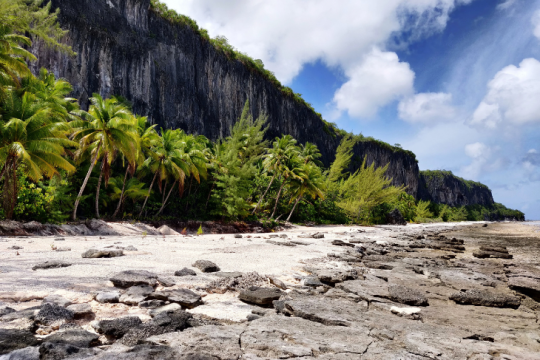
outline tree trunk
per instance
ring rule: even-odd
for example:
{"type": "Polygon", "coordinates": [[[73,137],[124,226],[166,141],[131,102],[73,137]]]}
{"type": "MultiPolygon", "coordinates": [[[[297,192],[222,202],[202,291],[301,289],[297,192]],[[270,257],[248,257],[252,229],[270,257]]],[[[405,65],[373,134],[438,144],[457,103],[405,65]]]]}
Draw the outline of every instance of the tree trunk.
{"type": "Polygon", "coordinates": [[[290,219],[295,210],[296,207],[300,200],[301,200],[302,196],[299,196],[296,201],[286,221],[288,222],[290,219]]]}
{"type": "Polygon", "coordinates": [[[102,162],[99,179],[98,180],[97,188],[96,193],[95,207],[96,211],[96,218],[98,219],[100,218],[99,211],[99,193],[102,180],[104,166],[105,164],[103,163],[107,160],[103,159],[102,162]]]}
{"type": "Polygon", "coordinates": [[[166,189],[168,184],[168,180],[167,179],[163,190],[162,197],[162,204],[164,203],[165,199],[166,189]]]}
{"type": "Polygon", "coordinates": [[[6,159],[6,162],[3,167],[0,173],[0,182],[5,173],[7,168],[7,164],[9,160],[9,159],[10,158],[6,159]]]}
{"type": "Polygon", "coordinates": [[[157,216],[163,211],[168,200],[176,184],[176,180],[171,187],[171,188],[167,196],[164,200],[162,204],[162,206],[158,212],[155,216],[157,216]]]}
{"type": "Polygon", "coordinates": [[[269,190],[274,180],[276,175],[274,174],[269,185],[264,193],[260,199],[252,213],[254,215],[257,210],[257,209],[264,198],[269,190]]]}
{"type": "Polygon", "coordinates": [[[72,218],[74,222],[76,220],[76,216],[77,210],[79,203],[90,176],[93,169],[97,160],[101,144],[100,144],[97,149],[95,154],[93,158],[88,172],[84,180],[79,193],[75,202],[74,207],[72,218]]]}
{"type": "Polygon", "coordinates": [[[126,169],[123,185],[120,198],[116,209],[112,217],[114,219],[117,215],[120,210],[121,206],[123,202],[123,197],[125,189],[125,187],[129,170],[129,166],[131,165],[128,165],[126,169]]]}
{"type": "Polygon", "coordinates": [[[190,177],[190,182],[188,192],[186,199],[186,203],[184,211],[186,212],[188,208],[189,202],[189,195],[191,194],[191,190],[192,182],[193,177],[190,177]]]}
{"type": "Polygon", "coordinates": [[[154,177],[151,183],[148,194],[146,197],[140,212],[139,217],[141,217],[145,206],[150,195],[153,185],[158,174],[158,172],[156,172],[154,177]]]}
{"type": "Polygon", "coordinates": [[[278,204],[281,193],[284,186],[286,182],[286,179],[284,179],[282,184],[279,190],[276,200],[275,206],[272,214],[270,218],[271,219],[273,218],[277,209],[278,204]]]}
{"type": "Polygon", "coordinates": [[[212,186],[209,192],[205,206],[205,211],[206,211],[209,201],[209,200],[211,196],[212,191],[215,185],[215,181],[213,184],[212,182],[212,186]]]}

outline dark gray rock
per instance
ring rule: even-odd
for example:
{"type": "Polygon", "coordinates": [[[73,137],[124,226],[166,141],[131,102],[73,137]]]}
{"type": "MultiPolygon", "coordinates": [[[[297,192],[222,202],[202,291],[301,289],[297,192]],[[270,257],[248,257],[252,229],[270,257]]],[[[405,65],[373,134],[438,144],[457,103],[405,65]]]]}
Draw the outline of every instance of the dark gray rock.
{"type": "Polygon", "coordinates": [[[159,284],[165,287],[171,287],[177,284],[176,283],[176,282],[169,278],[162,277],[158,277],[157,279],[159,284]]]}
{"type": "Polygon", "coordinates": [[[513,290],[517,291],[530,297],[536,301],[540,303],[540,275],[538,278],[534,277],[520,276],[510,276],[508,279],[508,286],[513,290]]]}
{"type": "MultiPolygon", "coordinates": [[[[175,350],[167,346],[163,346],[137,345],[137,346],[124,349],[119,351],[115,349],[103,352],[92,358],[92,360],[198,360],[198,358],[189,358],[190,354],[180,354],[175,350]]],[[[215,358],[208,358],[208,360],[220,360],[215,358]]],[[[200,358],[200,360],[207,360],[207,358],[200,358]]]]}
{"type": "Polygon", "coordinates": [[[59,343],[45,342],[40,346],[39,350],[40,356],[40,360],[50,360],[73,359],[83,359],[88,358],[96,354],[98,350],[86,348],[80,348],[70,344],[64,343],[59,343]]]}
{"type": "Polygon", "coordinates": [[[332,241],[332,245],[341,246],[351,247],[355,247],[355,245],[354,244],[342,241],[342,240],[337,239],[332,241]]]}
{"type": "Polygon", "coordinates": [[[172,313],[181,310],[181,306],[179,304],[175,303],[170,303],[170,304],[159,307],[149,310],[148,314],[152,317],[155,317],[162,313],[172,313]]]}
{"type": "Polygon", "coordinates": [[[518,297],[489,291],[485,290],[471,289],[464,291],[458,292],[451,295],[449,298],[459,304],[466,305],[472,305],[492,307],[503,307],[518,308],[521,303],[521,299],[518,297]]]}
{"type": "Polygon", "coordinates": [[[98,292],[95,298],[96,300],[97,301],[101,303],[115,303],[119,302],[120,296],[121,296],[119,291],[109,291],[105,292],[98,292]]]}
{"type": "Polygon", "coordinates": [[[253,321],[258,319],[262,317],[259,315],[253,314],[249,314],[249,316],[248,314],[246,318],[248,322],[249,321],[253,321]]]}
{"type": "Polygon", "coordinates": [[[138,249],[132,245],[130,245],[126,247],[122,250],[127,251],[138,251],[138,249]]]}
{"type": "Polygon", "coordinates": [[[23,319],[35,320],[35,315],[41,308],[41,306],[35,306],[33,307],[27,308],[22,310],[13,312],[14,311],[8,311],[7,314],[3,315],[0,319],[4,322],[9,322],[14,320],[23,319]]]}
{"type": "Polygon", "coordinates": [[[407,223],[404,218],[399,209],[396,208],[387,214],[386,219],[387,224],[398,225],[406,225],[407,223]]]}
{"type": "Polygon", "coordinates": [[[22,330],[8,329],[4,329],[0,328],[0,355],[6,354],[16,350],[38,345],[39,341],[31,332],[22,330]]]}
{"type": "Polygon", "coordinates": [[[189,321],[193,315],[181,310],[178,310],[173,312],[167,313],[164,312],[157,315],[150,321],[136,328],[134,328],[129,331],[122,337],[121,341],[124,345],[131,346],[139,344],[148,337],[176,331],[181,331],[189,327],[189,321]]]}
{"type": "Polygon", "coordinates": [[[240,234],[236,234],[235,233],[234,238],[242,238],[242,235],[240,234]]]}
{"type": "Polygon", "coordinates": [[[110,279],[114,286],[122,288],[126,288],[138,285],[146,285],[154,287],[157,285],[157,275],[153,273],[143,270],[127,270],[114,275],[110,279]]]}
{"type": "Polygon", "coordinates": [[[70,263],[65,262],[61,261],[52,260],[50,261],[46,261],[42,263],[37,264],[31,268],[33,269],[32,270],[46,269],[59,268],[68,267],[73,265],[70,263]]]}
{"type": "Polygon", "coordinates": [[[120,249],[89,249],[84,252],[80,255],[84,258],[92,259],[103,258],[109,258],[113,257],[124,256],[124,251],[120,249]]]}
{"type": "Polygon", "coordinates": [[[43,299],[42,304],[49,303],[55,304],[62,307],[67,307],[73,303],[69,300],[59,295],[53,295],[55,294],[47,296],[43,299]]]}
{"type": "Polygon", "coordinates": [[[324,238],[324,234],[320,233],[314,233],[316,234],[312,234],[310,237],[315,239],[319,239],[324,238]]]}
{"type": "Polygon", "coordinates": [[[197,274],[194,270],[184,267],[183,269],[179,270],[176,271],[174,275],[177,276],[196,276],[197,274]]]}
{"type": "Polygon", "coordinates": [[[473,256],[477,258],[495,258],[508,259],[512,259],[513,255],[505,253],[492,251],[475,251],[477,252],[473,252],[473,256]]]}
{"type": "Polygon", "coordinates": [[[394,301],[400,303],[415,306],[428,306],[429,304],[428,300],[422,292],[412,289],[402,285],[390,285],[388,288],[389,298],[394,301]]]}
{"type": "Polygon", "coordinates": [[[0,309],[0,317],[1,317],[8,314],[16,312],[16,310],[10,307],[4,307],[0,309]]]}
{"type": "Polygon", "coordinates": [[[337,270],[326,269],[322,270],[319,270],[315,272],[319,280],[324,283],[329,283],[333,284],[338,283],[349,280],[354,280],[358,279],[358,275],[356,270],[337,270]]]}
{"type": "Polygon", "coordinates": [[[66,308],[54,304],[46,303],[41,306],[41,308],[35,317],[35,321],[42,324],[47,325],[53,322],[60,320],[72,320],[74,317],[74,313],[66,308]]]}
{"type": "Polygon", "coordinates": [[[148,296],[154,292],[154,288],[150,286],[146,285],[142,285],[138,286],[133,286],[127,289],[125,293],[120,296],[119,302],[124,303],[130,305],[136,305],[143,301],[147,299],[148,296]]]}
{"type": "Polygon", "coordinates": [[[138,304],[139,307],[144,308],[154,309],[165,305],[165,301],[161,300],[157,300],[153,299],[155,300],[149,300],[143,301],[138,304]]]}
{"type": "Polygon", "coordinates": [[[191,309],[202,304],[202,300],[201,296],[188,289],[175,289],[171,290],[167,290],[159,291],[152,293],[149,297],[154,299],[168,301],[179,304],[183,307],[191,309]]]}
{"type": "Polygon", "coordinates": [[[241,291],[239,295],[239,299],[245,302],[260,305],[271,305],[274,300],[278,300],[284,294],[281,290],[274,288],[252,287],[246,290],[241,291]]]}
{"type": "Polygon", "coordinates": [[[73,312],[76,318],[77,317],[88,315],[93,313],[93,311],[91,305],[87,303],[82,303],[80,304],[74,304],[67,306],[67,309],[73,312]]]}
{"type": "Polygon", "coordinates": [[[123,336],[133,328],[139,327],[142,323],[139,317],[135,316],[131,316],[109,320],[102,320],[95,324],[95,328],[98,333],[106,335],[117,339],[123,336]]]}
{"type": "Polygon", "coordinates": [[[71,330],[60,331],[48,336],[44,340],[44,342],[69,344],[81,348],[86,348],[94,346],[99,344],[99,337],[97,334],[89,332],[85,330],[79,329],[69,329],[71,330]]]}
{"type": "Polygon", "coordinates": [[[212,262],[208,260],[196,260],[191,266],[195,267],[205,273],[217,272],[221,270],[217,265],[212,262]]]}
{"type": "Polygon", "coordinates": [[[23,247],[15,245],[14,245],[10,247],[8,247],[8,249],[15,250],[19,250],[23,249],[23,247]]]}
{"type": "Polygon", "coordinates": [[[305,277],[302,281],[302,283],[304,286],[315,287],[324,286],[324,285],[317,277],[313,276],[307,276],[309,277],[305,277]]]}
{"type": "Polygon", "coordinates": [[[33,346],[35,347],[27,347],[22,349],[16,350],[13,351],[5,355],[1,356],[0,355],[0,360],[40,360],[39,347],[37,346],[33,346]]]}

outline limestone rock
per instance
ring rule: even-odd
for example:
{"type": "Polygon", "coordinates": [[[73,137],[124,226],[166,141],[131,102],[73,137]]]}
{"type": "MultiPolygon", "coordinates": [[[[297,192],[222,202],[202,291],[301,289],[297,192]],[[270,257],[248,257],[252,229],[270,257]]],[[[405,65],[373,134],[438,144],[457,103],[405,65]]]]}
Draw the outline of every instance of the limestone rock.
{"type": "Polygon", "coordinates": [[[154,299],[169,301],[180,305],[183,307],[191,309],[202,304],[201,296],[188,289],[175,289],[171,290],[156,291],[149,296],[154,299]]]}
{"type": "Polygon", "coordinates": [[[76,318],[77,317],[87,315],[92,313],[93,311],[91,305],[86,303],[83,303],[79,304],[74,304],[67,306],[67,309],[73,312],[76,318]]]}
{"type": "Polygon", "coordinates": [[[120,296],[120,292],[118,291],[108,291],[106,292],[99,292],[96,296],[95,298],[97,302],[104,303],[115,303],[119,302],[120,296]]]}
{"type": "Polygon", "coordinates": [[[48,360],[67,359],[65,358],[74,359],[83,359],[88,358],[94,355],[98,352],[96,349],[90,348],[80,348],[70,344],[65,343],[61,343],[45,342],[40,346],[39,350],[40,356],[40,360],[48,360]]]}
{"type": "Polygon", "coordinates": [[[127,317],[124,317],[111,320],[102,320],[93,325],[98,333],[106,335],[115,338],[120,338],[129,331],[133,328],[139,327],[142,323],[140,318],[136,316],[131,316],[127,317]]]}
{"type": "Polygon", "coordinates": [[[155,287],[157,284],[157,275],[153,273],[143,270],[128,270],[116,274],[111,277],[110,280],[116,287],[123,288],[127,288],[132,286],[141,285],[145,285],[155,287]]]}
{"type": "Polygon", "coordinates": [[[170,332],[181,331],[189,327],[189,319],[191,319],[192,315],[182,310],[178,310],[170,313],[163,312],[154,317],[151,321],[130,330],[123,336],[121,342],[126,345],[133,346],[138,344],[148,337],[170,332]]]}
{"type": "Polygon", "coordinates": [[[60,320],[72,320],[74,317],[74,313],[66,308],[54,304],[46,303],[41,306],[41,308],[35,317],[35,321],[42,324],[47,325],[53,322],[60,320]]]}
{"type": "Polygon", "coordinates": [[[46,261],[42,263],[36,264],[36,265],[32,267],[32,270],[46,269],[59,268],[68,267],[72,265],[73,264],[62,261],[50,260],[52,261],[46,261]]]}
{"type": "Polygon", "coordinates": [[[119,249],[96,249],[92,248],[87,250],[83,253],[81,254],[82,258],[106,258],[122,256],[124,255],[123,250],[119,249]]]}
{"type": "Polygon", "coordinates": [[[367,311],[367,306],[346,300],[338,299],[334,299],[323,297],[305,297],[294,300],[287,300],[284,304],[287,310],[296,317],[300,317],[308,320],[330,326],[352,326],[354,322],[363,322],[363,312],[367,311]]]}
{"type": "Polygon", "coordinates": [[[425,306],[429,305],[428,300],[422,292],[412,289],[402,285],[390,285],[388,289],[389,293],[389,298],[394,301],[399,303],[416,306],[425,306]]]}
{"type": "Polygon", "coordinates": [[[163,235],[179,235],[181,234],[177,232],[166,225],[164,225],[156,229],[163,235]]]}
{"type": "Polygon", "coordinates": [[[250,287],[252,288],[245,290],[241,291],[239,295],[239,299],[246,302],[261,305],[271,305],[274,300],[279,300],[279,299],[283,293],[281,290],[274,288],[250,287]]]}
{"type": "Polygon", "coordinates": [[[44,342],[59,343],[69,344],[81,348],[85,348],[93,346],[99,344],[99,335],[80,329],[69,329],[71,330],[60,331],[53,334],[44,338],[44,342]]]}
{"type": "Polygon", "coordinates": [[[349,280],[354,280],[358,279],[358,275],[356,270],[342,270],[322,269],[324,270],[319,270],[315,272],[321,282],[334,284],[337,283],[349,280]]]}
{"type": "Polygon", "coordinates": [[[11,329],[0,329],[0,355],[6,354],[12,351],[25,348],[30,346],[34,346],[39,344],[38,338],[37,340],[32,333],[28,331],[11,329]]]}
{"type": "Polygon", "coordinates": [[[55,304],[62,307],[67,307],[73,303],[69,300],[59,295],[49,295],[43,299],[42,304],[49,303],[55,304]]]}
{"type": "Polygon", "coordinates": [[[466,305],[472,305],[494,307],[503,307],[518,308],[521,303],[521,299],[519,297],[492,292],[485,290],[470,289],[470,290],[454,293],[449,298],[459,304],[466,305]]]}
{"type": "Polygon", "coordinates": [[[197,274],[194,270],[184,267],[183,269],[179,270],[176,271],[174,275],[177,276],[196,276],[197,274]]]}
{"type": "Polygon", "coordinates": [[[133,286],[127,289],[125,293],[120,296],[119,302],[124,303],[130,305],[136,305],[145,300],[148,296],[154,292],[154,288],[150,286],[146,285],[140,285],[138,286],[133,286]]]}
{"type": "Polygon", "coordinates": [[[1,356],[0,355],[0,360],[40,360],[39,347],[35,346],[30,346],[22,349],[16,350],[15,350],[5,355],[1,356]]]}
{"type": "Polygon", "coordinates": [[[154,317],[162,313],[172,313],[176,311],[181,310],[181,306],[176,303],[172,303],[167,305],[155,308],[149,311],[148,314],[152,317],[154,317]]]}
{"type": "Polygon", "coordinates": [[[169,278],[159,276],[157,279],[158,283],[164,287],[171,287],[176,285],[176,282],[169,278]]]}
{"type": "Polygon", "coordinates": [[[220,271],[220,268],[214,263],[208,260],[197,260],[196,262],[192,264],[192,266],[197,268],[203,272],[206,273],[216,272],[220,271]]]}

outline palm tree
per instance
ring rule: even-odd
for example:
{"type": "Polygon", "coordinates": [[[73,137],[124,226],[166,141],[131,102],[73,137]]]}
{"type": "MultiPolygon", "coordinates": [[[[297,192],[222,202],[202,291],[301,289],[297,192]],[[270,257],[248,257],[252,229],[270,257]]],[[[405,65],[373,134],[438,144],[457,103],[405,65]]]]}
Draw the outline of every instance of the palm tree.
{"type": "MultiPolygon", "coordinates": [[[[166,182],[163,194],[165,194],[167,183],[170,179],[174,180],[171,191],[178,181],[179,185],[179,191],[182,192],[184,187],[184,183],[186,176],[190,174],[191,166],[183,160],[181,151],[179,150],[182,146],[182,130],[178,129],[174,130],[167,130],[161,129],[162,137],[161,135],[159,147],[153,153],[144,163],[142,167],[143,173],[150,171],[154,176],[139,215],[141,217],[151,192],[155,180],[158,179],[159,188],[162,189],[162,181],[166,182]]],[[[162,203],[166,203],[168,198],[163,197],[162,203]]]]}
{"type": "Polygon", "coordinates": [[[294,212],[299,201],[306,195],[311,196],[314,200],[318,197],[324,199],[324,195],[323,191],[324,187],[324,181],[321,170],[319,167],[313,164],[308,163],[303,165],[300,174],[301,174],[299,179],[295,178],[292,182],[293,196],[290,201],[296,198],[294,205],[287,219],[289,221],[294,212]]]}
{"type": "Polygon", "coordinates": [[[110,172],[110,166],[119,151],[131,164],[135,163],[138,152],[138,140],[137,125],[131,112],[114,98],[104,100],[99,94],[95,94],[90,99],[91,105],[88,112],[82,111],[74,112],[86,121],[76,121],[77,128],[72,137],[79,142],[80,147],[76,154],[76,158],[80,159],[87,154],[91,154],[91,163],[76,200],[72,217],[76,219],[77,208],[92,171],[99,158],[103,158],[96,193],[96,215],[99,219],[99,193],[102,177],[105,176],[105,181],[107,185],[110,172]]]}
{"type": "Polygon", "coordinates": [[[119,207],[115,213],[116,214],[120,208],[122,208],[124,204],[126,199],[131,199],[134,201],[144,199],[147,193],[146,189],[144,189],[145,183],[141,182],[135,177],[133,177],[126,181],[123,181],[121,177],[110,178],[109,187],[112,187],[112,193],[109,197],[113,200],[119,199],[119,207]]]}
{"type": "MultiPolygon", "coordinates": [[[[140,166],[144,163],[145,159],[149,157],[154,148],[159,144],[159,136],[155,130],[156,125],[149,126],[147,119],[147,117],[143,117],[137,116],[136,119],[140,145],[138,148],[139,152],[137,158],[137,162],[140,166]]],[[[120,210],[121,206],[124,201],[124,192],[128,175],[129,174],[133,175],[137,167],[129,163],[127,165],[122,188],[117,207],[112,217],[115,218],[120,210]]]]}
{"type": "Polygon", "coordinates": [[[322,166],[322,163],[318,160],[321,156],[321,154],[317,146],[316,145],[309,142],[307,142],[303,145],[301,145],[301,155],[304,160],[305,165],[306,164],[310,162],[319,165],[317,166],[322,166]]]}
{"type": "Polygon", "coordinates": [[[8,122],[0,123],[0,162],[3,166],[0,172],[0,179],[5,176],[3,193],[4,205],[7,219],[12,217],[17,198],[17,170],[23,165],[22,169],[31,180],[38,181],[44,176],[49,177],[59,175],[57,168],[62,169],[70,173],[75,171],[75,167],[63,157],[65,153],[65,147],[76,146],[76,144],[67,138],[71,130],[70,126],[65,120],[52,116],[53,110],[49,107],[35,95],[29,92],[20,93],[12,89],[6,93],[5,100],[3,104],[3,118],[8,122]]]}
{"type": "Polygon", "coordinates": [[[270,183],[256,205],[252,213],[254,214],[265,197],[284,163],[288,159],[290,159],[297,151],[296,146],[296,140],[290,135],[285,135],[280,138],[276,138],[271,149],[268,150],[268,154],[264,158],[263,165],[268,173],[273,173],[270,183]]]}
{"type": "Polygon", "coordinates": [[[283,188],[289,179],[300,179],[302,174],[302,165],[301,159],[299,155],[298,150],[291,153],[290,157],[286,158],[281,165],[278,170],[282,178],[282,183],[277,195],[275,205],[272,214],[270,218],[272,219],[275,214],[283,188]]]}

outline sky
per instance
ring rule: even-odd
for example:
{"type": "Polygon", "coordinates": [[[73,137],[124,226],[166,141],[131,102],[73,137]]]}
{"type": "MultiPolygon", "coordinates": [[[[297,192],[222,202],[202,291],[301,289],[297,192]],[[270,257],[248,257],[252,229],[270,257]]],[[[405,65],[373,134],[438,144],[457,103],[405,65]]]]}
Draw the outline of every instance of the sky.
{"type": "Polygon", "coordinates": [[[451,170],[455,175],[487,184],[492,191],[495,201],[524,212],[528,220],[540,220],[540,0],[342,0],[338,1],[326,0],[162,0],[171,8],[192,18],[212,36],[225,36],[234,47],[256,59],[261,59],[280,81],[302,95],[325,118],[347,131],[377,138],[413,151],[417,156],[421,170],[451,170]]]}

